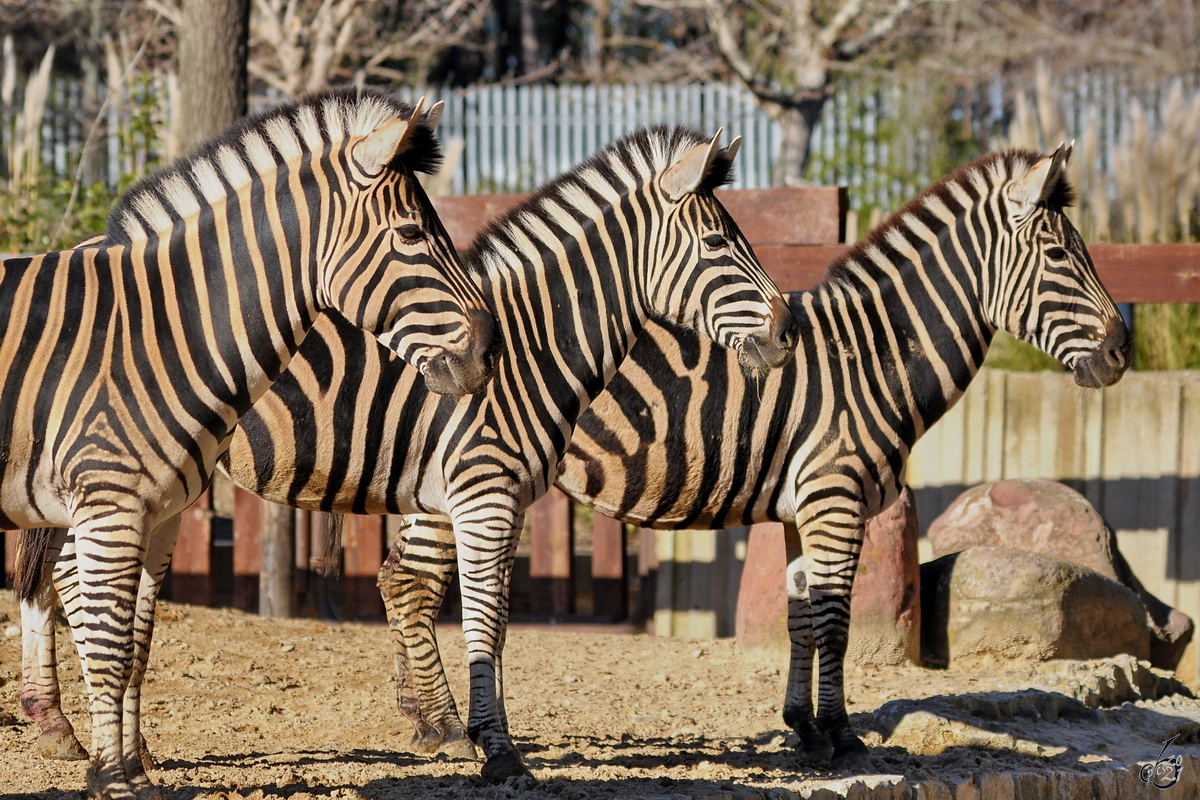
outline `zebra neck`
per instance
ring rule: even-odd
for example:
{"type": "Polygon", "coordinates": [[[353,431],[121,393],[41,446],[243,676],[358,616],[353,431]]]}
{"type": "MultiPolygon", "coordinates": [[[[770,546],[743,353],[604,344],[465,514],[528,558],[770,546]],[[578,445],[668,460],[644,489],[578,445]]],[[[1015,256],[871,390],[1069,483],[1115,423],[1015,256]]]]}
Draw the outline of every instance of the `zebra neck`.
{"type": "MultiPolygon", "coordinates": [[[[246,241],[252,228],[242,215],[254,214],[247,199],[240,204],[235,196],[176,224],[173,228],[131,243],[115,255],[126,286],[142,286],[154,299],[153,306],[166,309],[167,320],[155,322],[159,340],[169,340],[180,353],[181,362],[194,371],[216,398],[242,414],[264,393],[286,368],[317,314],[314,296],[315,271],[312,246],[302,251],[281,252],[274,237],[259,235],[254,243],[246,241]]],[[[137,301],[146,308],[145,296],[137,301]]]]}
{"type": "Polygon", "coordinates": [[[911,445],[955,404],[980,368],[995,330],[988,321],[980,293],[987,260],[970,251],[964,260],[946,235],[941,235],[936,246],[908,237],[909,247],[877,246],[854,253],[831,272],[831,278],[816,290],[817,325],[827,328],[838,345],[862,360],[861,369],[869,391],[883,392],[902,438],[911,445]]]}
{"type": "MultiPolygon", "coordinates": [[[[512,369],[500,372],[521,385],[524,396],[551,398],[560,420],[571,424],[604,389],[643,329],[646,320],[637,277],[626,265],[610,258],[604,245],[588,250],[576,239],[562,239],[557,253],[540,252],[535,260],[526,255],[504,259],[514,267],[506,271],[491,270],[484,277],[483,291],[499,323],[512,369]]],[[[643,252],[631,243],[625,253],[643,252]]]]}

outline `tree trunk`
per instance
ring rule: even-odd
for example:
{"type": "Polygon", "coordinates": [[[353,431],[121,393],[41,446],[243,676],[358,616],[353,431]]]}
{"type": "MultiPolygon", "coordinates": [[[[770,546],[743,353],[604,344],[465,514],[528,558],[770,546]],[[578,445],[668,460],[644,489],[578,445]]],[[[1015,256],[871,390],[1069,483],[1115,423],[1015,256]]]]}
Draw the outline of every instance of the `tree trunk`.
{"type": "Polygon", "coordinates": [[[811,136],[825,103],[825,97],[802,100],[797,104],[783,107],[772,116],[781,124],[782,134],[779,154],[774,165],[772,177],[772,187],[787,187],[789,178],[796,181],[803,180],[809,159],[809,151],[811,136]]]}
{"type": "Polygon", "coordinates": [[[247,61],[250,0],[182,0],[182,24],[178,30],[178,72],[180,79],[180,153],[186,153],[222,132],[247,113],[248,93],[247,61]]]}
{"type": "Polygon", "coordinates": [[[521,75],[527,75],[532,73],[540,67],[537,33],[535,29],[534,10],[535,0],[520,0],[521,68],[521,75]]]}

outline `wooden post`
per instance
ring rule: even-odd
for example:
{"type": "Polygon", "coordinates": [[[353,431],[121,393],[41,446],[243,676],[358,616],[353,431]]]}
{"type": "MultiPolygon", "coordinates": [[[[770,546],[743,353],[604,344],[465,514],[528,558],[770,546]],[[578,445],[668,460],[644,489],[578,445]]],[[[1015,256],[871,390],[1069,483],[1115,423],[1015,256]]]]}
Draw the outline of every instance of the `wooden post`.
{"type": "Polygon", "coordinates": [[[295,615],[294,590],[294,525],[295,509],[272,503],[266,503],[263,510],[263,526],[260,542],[259,600],[258,611],[261,616],[272,618],[287,618],[295,615]]]}
{"type": "Polygon", "coordinates": [[[558,617],[571,614],[575,608],[572,576],[573,544],[572,508],[570,499],[557,488],[551,488],[549,492],[529,508],[531,547],[530,565],[531,585],[531,606],[534,614],[558,617]]]}
{"type": "Polygon", "coordinates": [[[377,574],[383,561],[384,529],[383,516],[345,515],[343,533],[344,541],[345,589],[345,615],[346,619],[367,618],[377,618],[385,615],[382,599],[376,584],[377,574]]]}
{"type": "Polygon", "coordinates": [[[646,528],[639,528],[638,565],[639,596],[637,607],[631,616],[635,623],[647,626],[648,632],[653,633],[649,628],[653,623],[654,612],[657,599],[657,588],[658,566],[655,530],[646,528]]]}
{"type": "Polygon", "coordinates": [[[627,583],[625,573],[625,546],[624,523],[595,512],[593,516],[593,548],[592,565],[594,612],[597,616],[605,616],[615,621],[624,619],[628,616],[627,583]]]}
{"type": "Polygon", "coordinates": [[[182,513],[179,538],[171,561],[171,601],[210,606],[213,601],[213,586],[211,552],[212,540],[212,516],[210,491],[206,491],[193,505],[182,513]]]}
{"type": "Polygon", "coordinates": [[[233,601],[234,607],[251,612],[257,611],[259,607],[260,539],[264,527],[266,502],[253,494],[237,487],[235,493],[233,533],[233,601]]]}

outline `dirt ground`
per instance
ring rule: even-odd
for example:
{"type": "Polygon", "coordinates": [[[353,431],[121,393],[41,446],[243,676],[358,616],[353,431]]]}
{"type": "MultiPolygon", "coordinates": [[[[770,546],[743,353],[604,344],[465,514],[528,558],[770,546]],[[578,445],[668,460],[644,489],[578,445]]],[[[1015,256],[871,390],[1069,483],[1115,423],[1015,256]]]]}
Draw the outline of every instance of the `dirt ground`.
{"type": "MultiPolygon", "coordinates": [[[[1087,682],[1120,692],[1128,678],[1095,678],[1096,669],[1071,666],[964,672],[901,668],[848,668],[847,689],[854,727],[872,747],[873,777],[798,769],[791,755],[792,737],[780,719],[786,664],[739,653],[731,640],[705,641],[519,628],[511,631],[505,656],[507,704],[513,734],[538,780],[488,788],[477,779],[479,762],[424,757],[408,751],[410,728],[396,710],[389,632],[381,625],[266,620],[245,613],[164,603],[146,685],[143,731],[161,767],[151,774],[173,800],[256,800],[265,796],[304,798],[678,798],[805,797],[822,785],[841,795],[859,778],[869,787],[905,780],[914,797],[937,796],[915,789],[923,781],[939,780],[951,788],[976,776],[1057,772],[1084,775],[1156,758],[1169,736],[1179,734],[1169,753],[1200,756],[1200,703],[1177,695],[1094,710],[1069,696],[1087,682]]],[[[19,619],[10,591],[0,596],[0,797],[74,798],[84,785],[84,763],[44,761],[31,751],[37,730],[19,712],[20,638],[13,630],[19,619]]],[[[67,632],[60,628],[65,709],[85,745],[91,742],[78,663],[67,632]]],[[[442,631],[442,649],[457,698],[466,698],[464,645],[453,626],[442,631]]]]}

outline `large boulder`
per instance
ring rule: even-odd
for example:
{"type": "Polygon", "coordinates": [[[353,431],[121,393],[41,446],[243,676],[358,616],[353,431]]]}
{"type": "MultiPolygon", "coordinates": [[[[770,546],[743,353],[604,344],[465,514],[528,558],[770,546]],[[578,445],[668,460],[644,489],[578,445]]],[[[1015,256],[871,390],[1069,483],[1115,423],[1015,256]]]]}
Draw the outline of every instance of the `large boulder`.
{"type": "Polygon", "coordinates": [[[977,547],[943,557],[922,566],[922,582],[929,605],[924,606],[926,659],[931,663],[970,666],[999,661],[1044,661],[1054,659],[1091,659],[1126,654],[1145,660],[1151,652],[1151,633],[1142,601],[1131,589],[1088,568],[1060,559],[1010,548],[977,547]]]}
{"type": "MultiPolygon", "coordinates": [[[[917,551],[918,524],[913,494],[907,488],[896,503],[868,523],[851,597],[851,620],[847,659],[857,664],[892,665],[908,660],[920,664],[920,569],[917,551]]],[[[787,629],[787,600],[785,588],[786,558],[783,524],[765,523],[752,526],[736,609],[736,636],[739,647],[746,651],[769,650],[784,654],[791,652],[787,629]]]]}
{"type": "Polygon", "coordinates": [[[1042,480],[1005,480],[979,485],[965,492],[931,524],[927,533],[935,556],[942,556],[976,547],[1012,548],[1064,560],[1087,568],[1130,589],[1140,599],[1151,634],[1150,662],[1160,669],[1175,669],[1193,635],[1194,624],[1188,616],[1162,602],[1143,587],[1119,551],[1115,534],[1086,498],[1063,484],[1042,480]]]}

